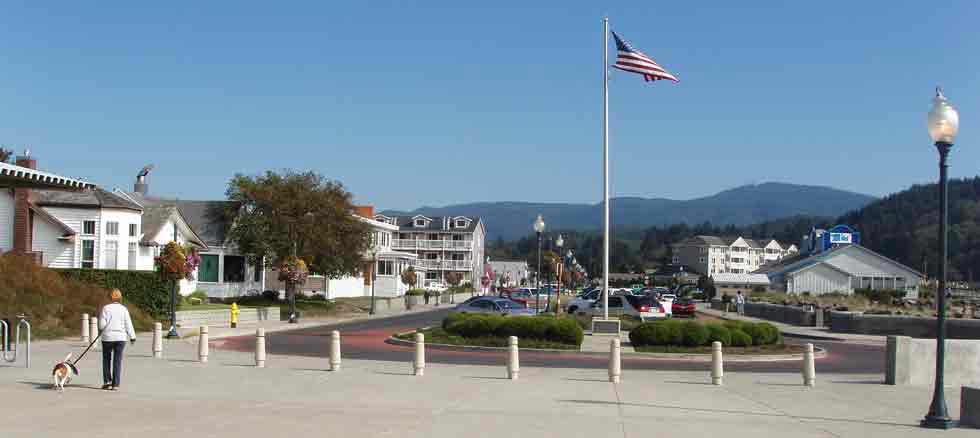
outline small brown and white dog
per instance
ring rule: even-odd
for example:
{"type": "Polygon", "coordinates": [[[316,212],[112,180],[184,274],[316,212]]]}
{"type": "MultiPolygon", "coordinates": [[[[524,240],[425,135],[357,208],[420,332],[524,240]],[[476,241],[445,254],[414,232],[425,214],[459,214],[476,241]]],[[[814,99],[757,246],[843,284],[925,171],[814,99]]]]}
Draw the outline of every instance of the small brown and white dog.
{"type": "Polygon", "coordinates": [[[63,392],[64,386],[69,383],[73,374],[78,375],[78,371],[74,364],[70,363],[69,360],[73,353],[69,353],[62,362],[57,363],[54,367],[52,373],[53,388],[63,392]]]}

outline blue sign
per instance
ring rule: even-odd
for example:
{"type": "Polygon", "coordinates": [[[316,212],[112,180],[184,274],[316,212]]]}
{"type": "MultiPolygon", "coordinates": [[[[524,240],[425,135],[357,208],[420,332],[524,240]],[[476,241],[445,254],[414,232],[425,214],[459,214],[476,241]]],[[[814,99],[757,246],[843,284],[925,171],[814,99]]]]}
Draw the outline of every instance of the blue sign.
{"type": "Polygon", "coordinates": [[[850,227],[846,225],[837,225],[823,233],[822,239],[820,239],[821,252],[831,249],[838,245],[860,244],[860,233],[856,232],[850,227]]]}

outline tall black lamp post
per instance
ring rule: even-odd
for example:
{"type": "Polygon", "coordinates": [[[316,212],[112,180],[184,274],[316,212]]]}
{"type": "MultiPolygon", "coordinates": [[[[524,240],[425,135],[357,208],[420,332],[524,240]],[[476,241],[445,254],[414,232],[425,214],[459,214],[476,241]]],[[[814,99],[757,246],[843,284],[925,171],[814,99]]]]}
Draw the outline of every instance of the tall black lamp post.
{"type": "Polygon", "coordinates": [[[376,248],[372,247],[370,251],[370,258],[372,259],[371,276],[371,298],[369,311],[369,315],[374,315],[376,310],[375,305],[375,284],[377,279],[378,261],[378,253],[376,248]]]}
{"type": "Polygon", "coordinates": [[[947,225],[948,220],[947,157],[955,139],[958,129],[958,113],[947,101],[941,89],[937,87],[933,105],[928,115],[928,131],[939,153],[939,190],[940,204],[939,251],[937,301],[937,340],[935,377],[933,398],[928,412],[920,426],[937,429],[948,429],[953,427],[953,422],[949,416],[944,394],[944,368],[946,329],[945,325],[946,309],[947,225]]]}
{"type": "Polygon", "coordinates": [[[536,312],[540,312],[540,287],[541,265],[542,235],[545,229],[545,224],[541,215],[539,214],[533,225],[533,228],[537,236],[538,250],[537,267],[537,271],[535,279],[536,295],[536,299],[535,308],[536,312]]]}

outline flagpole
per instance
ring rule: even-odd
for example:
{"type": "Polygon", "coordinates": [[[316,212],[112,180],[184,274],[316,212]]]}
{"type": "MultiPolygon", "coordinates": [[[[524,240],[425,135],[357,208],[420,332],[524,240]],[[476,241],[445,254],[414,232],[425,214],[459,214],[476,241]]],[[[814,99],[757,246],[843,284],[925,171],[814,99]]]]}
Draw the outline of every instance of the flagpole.
{"type": "Polygon", "coordinates": [[[608,146],[608,29],[608,17],[604,17],[603,20],[603,167],[603,183],[604,199],[603,204],[604,224],[603,247],[603,319],[609,319],[608,308],[609,274],[609,219],[610,215],[609,210],[609,168],[608,159],[609,155],[608,146]]]}

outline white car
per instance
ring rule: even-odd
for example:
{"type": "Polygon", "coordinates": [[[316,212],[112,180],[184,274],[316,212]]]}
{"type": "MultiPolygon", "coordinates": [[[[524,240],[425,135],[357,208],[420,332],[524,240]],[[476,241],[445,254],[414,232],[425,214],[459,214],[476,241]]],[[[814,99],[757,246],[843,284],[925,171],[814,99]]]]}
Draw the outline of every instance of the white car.
{"type": "Polygon", "coordinates": [[[566,306],[567,312],[570,314],[574,314],[579,310],[587,309],[600,297],[601,289],[596,289],[591,291],[581,294],[569,300],[566,306]]]}
{"type": "Polygon", "coordinates": [[[424,289],[428,291],[439,292],[443,292],[447,290],[446,285],[437,281],[434,281],[427,284],[424,289]]]}
{"type": "MultiPolygon", "coordinates": [[[[621,295],[613,295],[608,298],[608,313],[610,317],[615,318],[622,316],[631,316],[640,320],[645,321],[670,318],[670,311],[671,303],[657,302],[653,297],[645,296],[621,295]]],[[[602,303],[597,301],[591,304],[590,308],[578,310],[575,314],[582,315],[588,315],[594,317],[599,317],[603,315],[603,310],[602,303]]]]}

